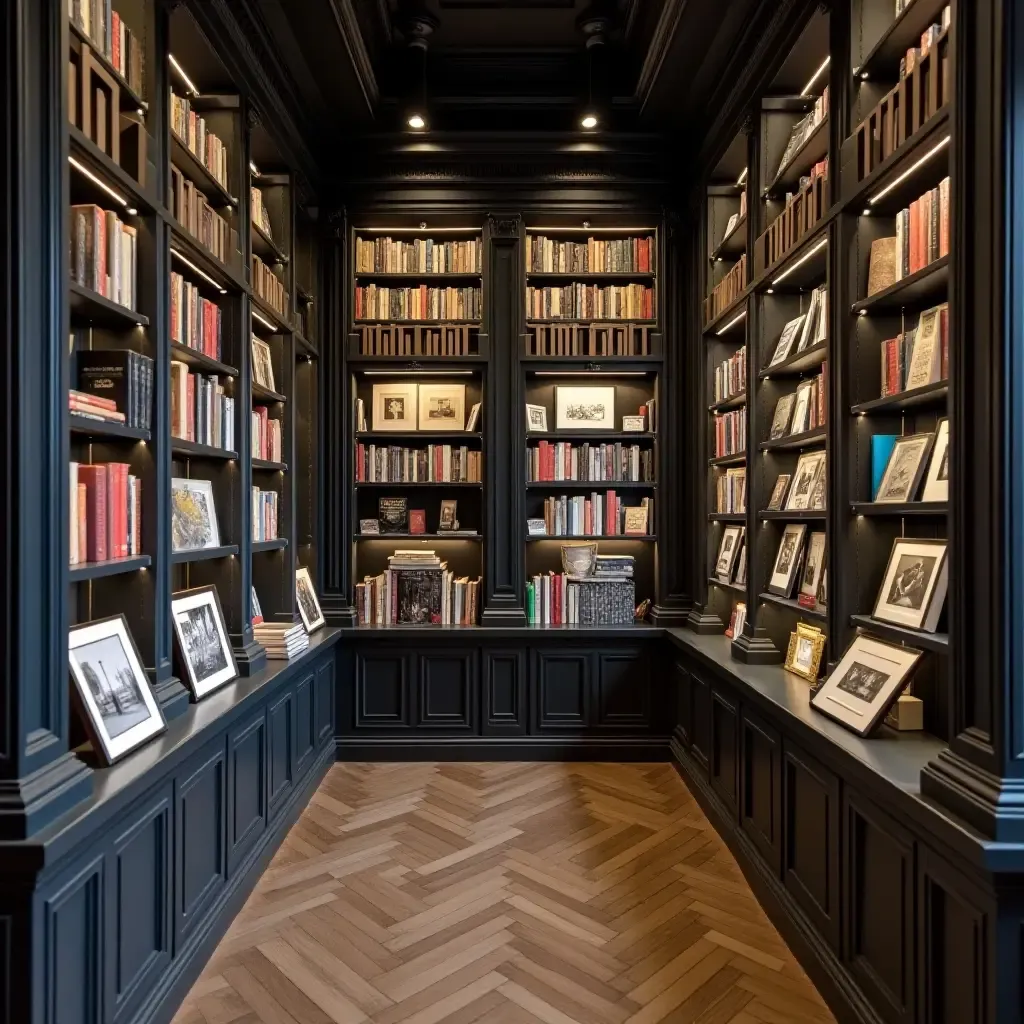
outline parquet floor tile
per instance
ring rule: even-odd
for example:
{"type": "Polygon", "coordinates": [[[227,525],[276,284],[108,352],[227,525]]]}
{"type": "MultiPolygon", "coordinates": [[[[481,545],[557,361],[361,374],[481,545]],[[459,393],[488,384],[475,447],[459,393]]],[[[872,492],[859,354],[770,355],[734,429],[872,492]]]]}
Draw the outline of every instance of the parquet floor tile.
{"type": "Polygon", "coordinates": [[[177,1014],[172,1024],[666,1024],[832,1024],[834,1018],[760,908],[737,865],[672,768],[662,764],[337,764],[290,833],[177,1014]]]}

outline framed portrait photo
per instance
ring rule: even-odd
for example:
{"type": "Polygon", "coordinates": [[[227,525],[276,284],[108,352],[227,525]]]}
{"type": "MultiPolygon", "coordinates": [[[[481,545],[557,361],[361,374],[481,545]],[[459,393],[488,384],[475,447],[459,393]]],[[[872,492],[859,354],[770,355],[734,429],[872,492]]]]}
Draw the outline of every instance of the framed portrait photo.
{"type": "Polygon", "coordinates": [[[276,387],[272,359],[272,354],[269,344],[252,334],[251,339],[251,350],[253,369],[253,380],[259,385],[276,393],[276,387]]]}
{"type": "Polygon", "coordinates": [[[721,582],[728,583],[732,581],[733,570],[742,540],[743,527],[736,525],[729,525],[724,530],[715,567],[715,575],[721,582]]]}
{"type": "Polygon", "coordinates": [[[409,432],[417,430],[417,411],[418,385],[414,383],[396,381],[374,384],[372,390],[372,430],[377,431],[400,431],[409,432]]]}
{"type": "Polygon", "coordinates": [[[882,478],[875,501],[879,503],[903,503],[913,501],[922,477],[926,463],[926,458],[936,436],[930,433],[919,433],[898,438],[895,443],[882,478]]]}
{"type": "Polygon", "coordinates": [[[909,647],[892,645],[861,633],[852,642],[833,671],[810,700],[813,708],[831,717],[862,737],[870,734],[884,718],[907,684],[922,655],[922,651],[909,647]]]}
{"type": "Polygon", "coordinates": [[[949,419],[944,417],[938,422],[935,434],[935,439],[927,472],[922,490],[921,501],[938,502],[948,501],[949,495],[949,419]]]}
{"type": "Polygon", "coordinates": [[[124,614],[73,626],[69,632],[69,660],[76,702],[82,713],[88,734],[97,752],[108,766],[128,754],[164,730],[165,724],[160,708],[153,694],[138,651],[131,636],[124,614]]]}
{"type": "Polygon", "coordinates": [[[780,474],[777,478],[767,508],[768,511],[781,511],[791,479],[791,474],[780,474]]]}
{"type": "Polygon", "coordinates": [[[325,625],[325,621],[308,569],[300,566],[296,571],[296,598],[301,618],[307,633],[311,633],[325,625]]]}
{"type": "Polygon", "coordinates": [[[172,548],[173,552],[219,547],[220,541],[212,482],[208,480],[181,478],[171,478],[171,512],[172,548]]]}
{"type": "Polygon", "coordinates": [[[807,530],[807,524],[790,523],[785,527],[770,577],[768,588],[770,592],[786,598],[790,598],[797,576],[803,547],[807,530]]]}
{"type": "Polygon", "coordinates": [[[556,429],[579,430],[606,430],[611,431],[615,429],[615,388],[607,386],[556,386],[555,390],[556,429]]]}
{"type": "Polygon", "coordinates": [[[796,398],[795,394],[788,394],[781,397],[777,403],[770,432],[770,440],[776,440],[782,438],[788,433],[796,398]]]}
{"type": "Polygon", "coordinates": [[[807,554],[801,574],[799,591],[802,596],[817,600],[824,566],[826,546],[826,534],[822,532],[812,532],[808,541],[807,554]]]}
{"type": "Polygon", "coordinates": [[[813,682],[817,680],[825,645],[826,635],[819,629],[800,622],[795,630],[790,636],[784,667],[789,671],[813,682]]]}
{"type": "Polygon", "coordinates": [[[217,590],[213,585],[172,594],[171,607],[174,630],[184,674],[196,700],[200,700],[238,675],[217,590]]]}
{"type": "Polygon", "coordinates": [[[903,537],[895,540],[872,616],[879,620],[928,632],[935,632],[939,621],[946,596],[948,581],[947,541],[903,537]]]}
{"type": "Polygon", "coordinates": [[[789,491],[785,506],[786,510],[804,511],[810,509],[815,487],[819,474],[824,474],[826,453],[822,451],[801,454],[798,460],[792,485],[789,491]]]}
{"type": "Polygon", "coordinates": [[[465,395],[466,389],[464,384],[420,384],[418,391],[418,421],[420,430],[429,431],[464,431],[466,419],[465,412],[465,395]]]}
{"type": "Polygon", "coordinates": [[[526,426],[528,432],[548,432],[547,410],[545,406],[530,404],[526,404],[526,426]]]}

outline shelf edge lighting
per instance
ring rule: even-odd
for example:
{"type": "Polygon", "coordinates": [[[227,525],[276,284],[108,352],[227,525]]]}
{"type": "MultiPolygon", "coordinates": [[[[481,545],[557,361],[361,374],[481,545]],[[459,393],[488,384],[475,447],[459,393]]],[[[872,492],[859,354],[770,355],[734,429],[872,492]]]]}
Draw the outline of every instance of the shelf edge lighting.
{"type": "Polygon", "coordinates": [[[168,53],[168,58],[169,62],[184,82],[187,88],[191,91],[194,96],[199,97],[200,95],[199,91],[184,70],[173,54],[168,53]]]}
{"type": "Polygon", "coordinates": [[[745,184],[748,174],[749,168],[745,167],[737,180],[736,184],[741,187],[745,184]]]}
{"type": "Polygon", "coordinates": [[[813,87],[829,65],[830,63],[830,55],[828,55],[801,92],[801,96],[809,96],[813,87]]]}
{"type": "Polygon", "coordinates": [[[828,244],[828,239],[824,238],[803,257],[772,282],[773,287],[778,285],[808,261],[828,244]]]}
{"type": "Polygon", "coordinates": [[[947,135],[923,156],[882,190],[868,200],[869,207],[877,203],[913,174],[922,166],[941,151],[944,147],[948,145],[951,137],[947,135]]]}
{"type": "Polygon", "coordinates": [[[80,173],[106,192],[110,196],[126,208],[127,212],[131,214],[136,214],[135,209],[130,206],[130,201],[119,193],[71,155],[68,162],[80,173]]]}
{"type": "Polygon", "coordinates": [[[222,294],[226,294],[226,290],[213,278],[202,270],[186,257],[178,250],[172,246],[171,251],[172,255],[213,286],[222,294]]]}
{"type": "Polygon", "coordinates": [[[738,314],[735,318],[716,332],[716,336],[721,336],[727,333],[747,316],[747,311],[745,310],[738,314]]]}
{"type": "Polygon", "coordinates": [[[265,318],[254,308],[252,308],[251,313],[253,317],[270,330],[275,331],[278,329],[265,318]]]}

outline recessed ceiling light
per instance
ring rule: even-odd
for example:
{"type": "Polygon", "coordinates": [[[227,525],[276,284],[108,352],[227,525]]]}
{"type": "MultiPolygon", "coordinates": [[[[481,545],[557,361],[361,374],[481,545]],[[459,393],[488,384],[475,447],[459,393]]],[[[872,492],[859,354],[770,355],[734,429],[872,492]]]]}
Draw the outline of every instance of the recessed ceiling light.
{"type": "Polygon", "coordinates": [[[421,130],[426,127],[426,122],[422,115],[413,112],[408,118],[407,122],[409,127],[415,130],[421,130]]]}
{"type": "Polygon", "coordinates": [[[581,120],[581,127],[588,130],[596,128],[598,124],[598,119],[595,113],[585,113],[581,120]]]}

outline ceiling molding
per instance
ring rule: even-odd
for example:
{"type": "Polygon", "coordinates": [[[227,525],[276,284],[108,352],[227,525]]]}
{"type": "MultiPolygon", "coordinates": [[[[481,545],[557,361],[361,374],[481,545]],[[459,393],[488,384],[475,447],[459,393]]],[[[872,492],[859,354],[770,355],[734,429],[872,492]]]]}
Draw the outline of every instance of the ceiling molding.
{"type": "MultiPolygon", "coordinates": [[[[654,33],[640,69],[635,90],[635,95],[641,106],[641,110],[645,106],[673,42],[684,10],[689,0],[665,0],[654,33]]],[[[634,16],[635,4],[629,15],[634,16]]]]}
{"type": "MultiPolygon", "coordinates": [[[[379,89],[370,54],[365,42],[352,0],[329,0],[329,4],[346,50],[356,74],[356,78],[371,117],[375,114],[380,95],[379,89]]],[[[385,0],[378,0],[377,7],[382,17],[385,28],[387,43],[391,41],[390,27],[385,0]]]]}

